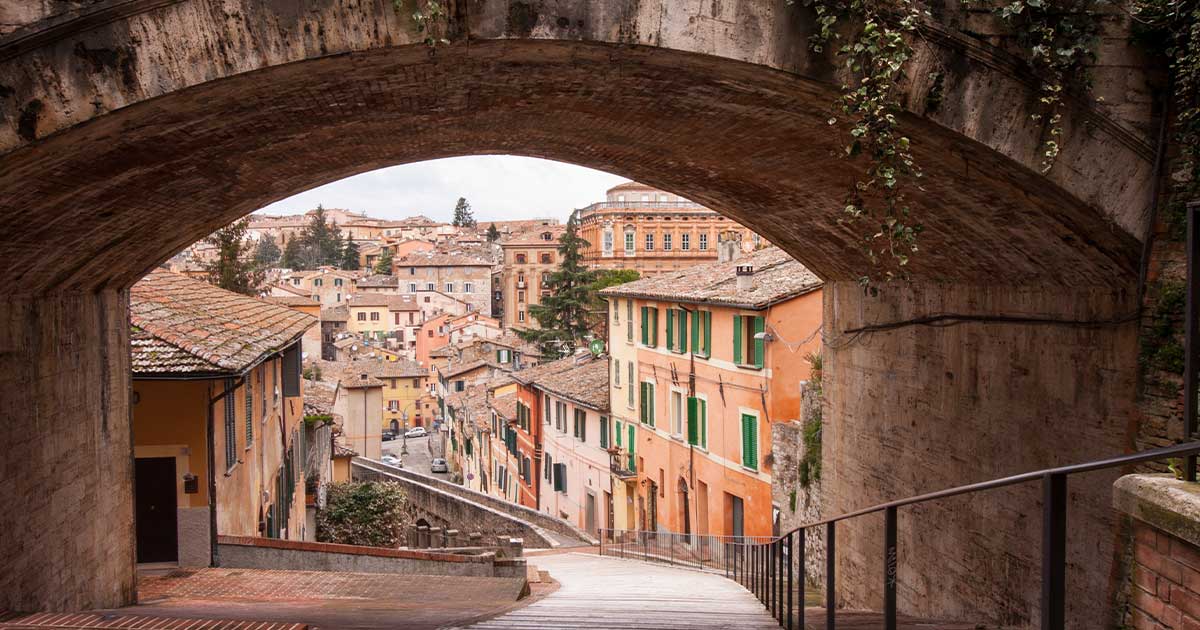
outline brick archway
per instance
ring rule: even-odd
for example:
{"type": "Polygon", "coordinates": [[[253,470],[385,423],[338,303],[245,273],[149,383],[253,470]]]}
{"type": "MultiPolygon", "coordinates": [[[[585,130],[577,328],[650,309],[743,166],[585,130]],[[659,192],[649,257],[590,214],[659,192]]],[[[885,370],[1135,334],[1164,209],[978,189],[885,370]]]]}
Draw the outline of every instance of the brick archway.
{"type": "MultiPolygon", "coordinates": [[[[865,263],[836,210],[855,172],[836,156],[843,145],[826,123],[838,76],[830,58],[807,51],[812,16],[779,0],[569,0],[535,4],[510,0],[452,2],[451,44],[431,50],[389,0],[195,0],[99,0],[55,15],[30,8],[20,28],[0,37],[0,261],[0,277],[13,293],[0,310],[0,411],[7,427],[35,427],[0,449],[0,461],[33,461],[38,475],[7,474],[0,504],[25,507],[0,513],[0,555],[17,560],[0,577],[0,608],[70,608],[118,605],[133,595],[125,289],[145,271],[219,225],[300,190],[382,166],[455,155],[508,153],[550,158],[598,168],[668,189],[720,210],[780,245],[826,279],[828,401],[827,504],[833,512],[970,480],[1113,453],[1123,448],[1136,368],[1136,330],[1127,326],[907,328],[871,336],[845,331],[940,312],[1028,314],[1101,323],[1130,314],[1152,182],[1149,104],[1132,101],[1101,111],[1074,101],[1065,119],[1064,153],[1048,176],[1039,174],[1036,82],[1003,52],[955,30],[966,18],[949,7],[922,40],[902,88],[927,190],[915,196],[926,229],[912,284],[871,299],[855,285],[865,263]],[[79,524],[60,507],[81,500],[95,518],[79,524]],[[928,76],[948,72],[937,104],[928,76]],[[76,462],[56,466],[64,451],[76,462]]],[[[1036,561],[1027,542],[1037,501],[1016,490],[997,505],[936,508],[901,523],[902,548],[937,547],[930,557],[957,561],[942,573],[922,574],[901,603],[911,612],[968,616],[975,602],[1003,594],[1025,611],[1037,599],[1019,575],[1036,561]],[[1002,523],[985,537],[971,524],[982,519],[1002,523]]],[[[846,603],[872,606],[878,592],[877,531],[863,523],[843,542],[846,603]]],[[[1106,577],[1105,482],[1079,488],[1081,563],[1106,577]]],[[[1137,83],[1145,78],[1114,43],[1099,62],[1096,74],[1137,83]]],[[[1089,579],[1075,605],[1094,620],[1103,616],[1107,582],[1089,579]]]]}

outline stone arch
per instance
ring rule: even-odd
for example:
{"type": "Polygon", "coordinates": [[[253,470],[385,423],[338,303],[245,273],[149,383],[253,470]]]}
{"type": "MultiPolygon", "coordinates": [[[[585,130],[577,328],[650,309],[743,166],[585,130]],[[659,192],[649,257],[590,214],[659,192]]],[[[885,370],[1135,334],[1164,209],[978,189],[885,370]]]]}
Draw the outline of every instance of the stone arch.
{"type": "MultiPolygon", "coordinates": [[[[1120,322],[1136,307],[1135,283],[1153,176],[1149,104],[1115,103],[1107,111],[1073,100],[1064,121],[1064,151],[1051,173],[1039,174],[1036,83],[1004,52],[954,30],[965,18],[948,7],[922,40],[902,86],[917,157],[927,175],[924,191],[913,196],[927,230],[911,270],[916,281],[879,298],[866,298],[854,281],[867,265],[836,211],[857,167],[834,158],[842,144],[826,123],[839,76],[831,59],[806,49],[813,16],[780,0],[564,0],[536,5],[510,0],[453,3],[451,45],[429,49],[392,1],[288,0],[99,0],[55,15],[31,8],[23,26],[0,37],[0,261],[0,279],[11,289],[0,332],[1,415],[17,426],[42,428],[99,472],[81,480],[65,468],[0,485],[0,505],[28,506],[32,497],[94,497],[93,522],[68,531],[47,506],[0,512],[0,555],[15,559],[14,571],[0,577],[0,608],[116,606],[132,598],[129,496],[126,289],[142,273],[219,225],[301,190],[378,167],[454,155],[505,153],[551,158],[611,171],[706,204],[762,233],[826,279],[828,412],[826,487],[832,511],[1016,471],[1111,454],[1123,447],[1136,367],[1136,331],[1120,322]],[[1096,323],[1087,327],[903,327],[887,333],[852,333],[859,327],[940,312],[1027,314],[1096,323]],[[937,106],[929,99],[931,69],[949,71],[937,106]]],[[[934,507],[901,520],[902,549],[932,544],[956,565],[918,580],[902,594],[905,611],[968,617],[974,603],[1002,594],[1027,611],[1037,600],[1021,576],[1033,565],[1027,516],[1036,515],[1036,492],[1013,490],[1000,504],[934,507]],[[997,522],[1001,530],[982,538],[972,523],[997,522]],[[989,567],[990,557],[1006,557],[1009,567],[989,567]]],[[[853,523],[840,569],[848,605],[874,605],[878,595],[877,526],[853,523]]],[[[1107,487],[1102,479],[1078,487],[1081,561],[1106,577],[1107,487]]],[[[1072,604],[1092,622],[1104,615],[1105,583],[1090,579],[1072,604]]],[[[43,434],[0,446],[0,461],[52,456],[43,434]]],[[[1110,45],[1098,68],[1142,85],[1118,43],[1110,45]]]]}

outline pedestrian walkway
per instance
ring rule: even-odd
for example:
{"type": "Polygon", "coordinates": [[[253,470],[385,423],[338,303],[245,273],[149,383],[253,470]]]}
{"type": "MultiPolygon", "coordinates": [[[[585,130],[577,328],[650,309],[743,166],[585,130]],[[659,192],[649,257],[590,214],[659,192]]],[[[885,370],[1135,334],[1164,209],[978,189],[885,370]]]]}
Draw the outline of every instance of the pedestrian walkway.
{"type": "Polygon", "coordinates": [[[778,630],[779,626],[753,597],[739,585],[721,576],[683,569],[580,553],[537,555],[529,560],[561,584],[560,588],[532,604],[470,627],[474,629],[494,629],[515,630],[524,628],[545,630],[590,628],[603,629],[651,629],[655,630],[719,628],[758,630],[778,630]]]}

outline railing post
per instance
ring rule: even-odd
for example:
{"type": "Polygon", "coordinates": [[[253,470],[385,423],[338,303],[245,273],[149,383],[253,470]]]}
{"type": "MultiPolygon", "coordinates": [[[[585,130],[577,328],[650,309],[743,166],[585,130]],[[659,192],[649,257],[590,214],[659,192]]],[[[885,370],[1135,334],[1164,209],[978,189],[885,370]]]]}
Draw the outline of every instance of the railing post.
{"type": "MultiPolygon", "coordinates": [[[[1197,429],[1197,398],[1200,393],[1200,365],[1196,364],[1200,356],[1200,322],[1198,322],[1197,301],[1200,297],[1200,248],[1200,203],[1196,202],[1187,204],[1187,257],[1186,280],[1184,396],[1185,405],[1184,416],[1184,428],[1185,440],[1193,440],[1197,429]]],[[[1184,477],[1186,481],[1193,482],[1197,480],[1197,455],[1187,455],[1185,459],[1184,477]]]]}
{"type": "Polygon", "coordinates": [[[836,545],[836,521],[831,521],[826,524],[826,590],[825,594],[826,604],[826,619],[825,630],[834,630],[836,621],[835,606],[836,601],[835,584],[835,571],[836,563],[835,559],[836,545]]]}
{"type": "Polygon", "coordinates": [[[777,617],[782,627],[784,620],[786,597],[785,588],[787,588],[789,582],[785,572],[785,564],[789,556],[785,554],[784,539],[779,537],[776,542],[778,551],[777,578],[778,583],[776,608],[777,612],[777,617]]]}
{"type": "Polygon", "coordinates": [[[669,554],[669,565],[673,566],[674,562],[674,534],[670,534],[668,538],[669,554]]]}
{"type": "Polygon", "coordinates": [[[897,630],[897,580],[898,564],[897,541],[897,508],[893,506],[885,509],[885,531],[884,552],[885,568],[884,591],[884,630],[897,630]]]}
{"type": "Polygon", "coordinates": [[[1067,492],[1067,477],[1065,473],[1048,473],[1043,478],[1044,497],[1043,514],[1041,630],[1062,630],[1065,626],[1066,512],[1067,492]]]}
{"type": "Polygon", "coordinates": [[[787,574],[786,587],[787,591],[786,604],[787,611],[786,626],[787,630],[792,630],[793,624],[793,591],[794,587],[793,582],[795,556],[794,551],[793,542],[795,534],[789,532],[787,540],[787,574]]]}
{"type": "Polygon", "coordinates": [[[806,590],[806,579],[807,575],[806,566],[806,530],[802,528],[799,532],[799,552],[797,557],[799,576],[799,586],[797,595],[798,603],[798,630],[804,630],[805,626],[806,590]]]}

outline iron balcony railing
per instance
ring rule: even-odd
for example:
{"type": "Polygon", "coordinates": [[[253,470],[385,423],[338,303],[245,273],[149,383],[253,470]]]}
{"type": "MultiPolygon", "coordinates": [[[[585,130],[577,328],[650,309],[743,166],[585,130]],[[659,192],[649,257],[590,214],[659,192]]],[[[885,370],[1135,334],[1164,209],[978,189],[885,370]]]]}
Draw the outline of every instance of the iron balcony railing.
{"type": "Polygon", "coordinates": [[[804,629],[805,575],[805,532],[818,527],[825,531],[825,630],[834,630],[836,623],[836,526],[839,522],[882,512],[885,520],[881,552],[884,561],[882,614],[884,630],[897,630],[897,574],[900,557],[897,539],[899,512],[903,507],[1027,483],[1041,483],[1043,490],[1041,595],[1041,630],[1061,630],[1065,629],[1066,575],[1067,486],[1068,476],[1175,458],[1189,458],[1200,454],[1200,440],[1086,463],[1036,471],[938,491],[873,506],[800,526],[782,535],[761,540],[695,536],[649,532],[612,532],[602,537],[601,554],[686,565],[718,571],[742,584],[762,602],[784,629],[804,629]]]}
{"type": "Polygon", "coordinates": [[[640,201],[635,200],[631,201],[598,202],[582,208],[581,213],[602,209],[660,210],[665,209],[693,209],[708,210],[708,208],[698,203],[687,201],[640,201]]]}
{"type": "Polygon", "coordinates": [[[747,546],[766,544],[772,541],[774,537],[742,537],[705,535],[614,529],[599,529],[600,555],[633,559],[722,573],[727,577],[733,578],[731,556],[747,546]]]}

